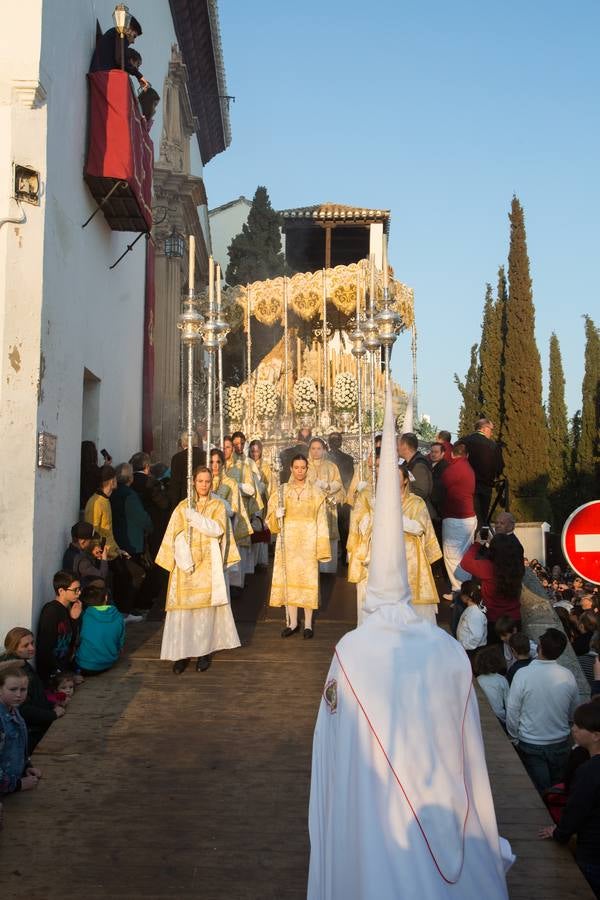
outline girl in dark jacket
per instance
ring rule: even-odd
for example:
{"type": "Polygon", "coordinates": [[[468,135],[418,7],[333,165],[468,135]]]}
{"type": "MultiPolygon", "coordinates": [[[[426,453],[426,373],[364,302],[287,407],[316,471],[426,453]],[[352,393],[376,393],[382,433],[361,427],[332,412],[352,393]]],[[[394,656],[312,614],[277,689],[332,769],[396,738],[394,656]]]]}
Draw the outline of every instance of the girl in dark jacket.
{"type": "Polygon", "coordinates": [[[64,707],[59,706],[55,707],[46,699],[44,684],[29,661],[35,656],[35,644],[34,637],[31,631],[22,627],[15,627],[8,632],[5,638],[4,644],[6,652],[0,659],[1,661],[13,659],[25,661],[23,670],[27,675],[29,683],[27,697],[19,710],[27,726],[28,738],[28,753],[31,754],[51,724],[65,713],[64,707]]]}

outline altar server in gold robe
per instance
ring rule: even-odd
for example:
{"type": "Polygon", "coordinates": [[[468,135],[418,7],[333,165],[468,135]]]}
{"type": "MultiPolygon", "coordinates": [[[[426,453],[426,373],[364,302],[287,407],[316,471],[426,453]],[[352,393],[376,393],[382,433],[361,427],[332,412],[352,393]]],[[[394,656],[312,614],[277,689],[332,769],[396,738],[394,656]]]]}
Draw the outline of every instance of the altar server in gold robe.
{"type": "Polygon", "coordinates": [[[436,625],[438,596],[431,568],[431,564],[443,556],[425,502],[410,491],[410,472],[404,463],[400,469],[403,522],[409,582],[414,610],[421,617],[436,625]]]}
{"type": "Polygon", "coordinates": [[[340,473],[337,465],[326,458],[326,447],[324,441],[319,438],[314,438],[310,441],[309,448],[308,471],[307,479],[309,483],[314,484],[325,494],[330,544],[330,560],[320,565],[320,571],[324,573],[335,574],[337,570],[339,537],[337,505],[344,502],[345,493],[340,473]]]}
{"type": "Polygon", "coordinates": [[[286,626],[282,632],[282,637],[288,637],[298,632],[298,608],[304,608],[304,639],[313,638],[312,616],[319,603],[319,562],[328,560],[330,556],[330,545],[325,496],[321,490],[307,479],[308,466],[306,458],[299,454],[292,459],[290,480],[283,486],[283,505],[279,504],[278,494],[274,492],[270,498],[267,517],[267,524],[273,534],[277,534],[273,574],[269,604],[275,607],[286,606],[286,626]]]}
{"type": "MultiPolygon", "coordinates": [[[[254,532],[262,527],[266,514],[269,498],[274,489],[275,481],[271,466],[264,458],[262,441],[255,439],[249,443],[249,457],[256,467],[258,475],[258,487],[264,506],[263,510],[256,514],[252,524],[254,532]]],[[[253,555],[255,565],[268,566],[268,542],[259,541],[252,544],[253,555]]]]}
{"type": "MultiPolygon", "coordinates": [[[[357,594],[357,626],[361,624],[364,619],[364,605],[371,552],[371,542],[374,514],[373,492],[371,485],[364,481],[360,481],[357,485],[353,505],[351,510],[349,530],[347,544],[348,566],[348,582],[356,584],[357,594]]],[[[376,464],[378,472],[380,448],[376,449],[376,464]]]]}
{"type": "Polygon", "coordinates": [[[235,562],[239,555],[234,544],[227,545],[227,515],[225,506],[220,499],[211,497],[212,477],[207,467],[199,467],[194,473],[195,507],[189,510],[186,500],[180,502],[173,512],[156,558],[156,563],[171,573],[167,592],[166,615],[160,658],[174,661],[173,671],[180,675],[187,667],[190,657],[197,657],[197,671],[204,671],[210,666],[212,652],[241,646],[230,607],[224,572],[224,567],[235,562]]]}
{"type": "MultiPolygon", "coordinates": [[[[258,487],[258,479],[256,475],[254,463],[242,454],[236,452],[234,446],[232,437],[226,436],[223,443],[223,452],[225,460],[225,474],[237,483],[247,515],[247,519],[251,522],[253,515],[262,510],[264,506],[258,487]]],[[[254,573],[254,564],[251,546],[240,546],[242,572],[244,576],[254,573]]]]}
{"type": "Polygon", "coordinates": [[[235,542],[240,555],[238,562],[228,568],[227,573],[228,582],[231,587],[244,588],[244,575],[242,570],[241,555],[244,550],[248,552],[251,546],[251,540],[252,528],[236,481],[225,474],[224,467],[224,456],[221,450],[213,448],[210,454],[210,467],[212,475],[212,493],[225,502],[235,542]]]}

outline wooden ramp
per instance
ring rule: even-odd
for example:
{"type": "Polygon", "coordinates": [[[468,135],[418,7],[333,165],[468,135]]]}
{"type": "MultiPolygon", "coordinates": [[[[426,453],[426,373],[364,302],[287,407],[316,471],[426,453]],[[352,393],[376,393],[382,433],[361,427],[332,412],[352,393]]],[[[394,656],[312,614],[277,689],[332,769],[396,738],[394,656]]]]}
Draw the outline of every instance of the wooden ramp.
{"type": "MultiPolygon", "coordinates": [[[[297,636],[282,642],[279,621],[265,621],[266,611],[253,592],[262,590],[258,576],[247,587],[256,615],[245,617],[236,605],[243,648],[217,655],[208,673],[196,673],[193,667],[177,678],[159,657],[162,623],[150,622],[129,628],[126,658],[110,673],[87,681],[78,691],[67,716],[53,726],[34,758],[45,774],[37,791],[14,795],[5,801],[5,827],[0,840],[0,897],[36,900],[171,898],[195,897],[210,900],[295,900],[305,897],[308,854],[307,819],[312,733],[322,685],[335,644],[348,627],[343,618],[351,614],[353,594],[340,584],[331,591],[330,612],[318,621],[313,642],[297,636]]],[[[536,839],[538,826],[548,823],[548,816],[491,712],[482,702],[483,726],[501,833],[511,841],[519,858],[509,877],[512,900],[583,900],[591,896],[568,850],[536,839]]]]}

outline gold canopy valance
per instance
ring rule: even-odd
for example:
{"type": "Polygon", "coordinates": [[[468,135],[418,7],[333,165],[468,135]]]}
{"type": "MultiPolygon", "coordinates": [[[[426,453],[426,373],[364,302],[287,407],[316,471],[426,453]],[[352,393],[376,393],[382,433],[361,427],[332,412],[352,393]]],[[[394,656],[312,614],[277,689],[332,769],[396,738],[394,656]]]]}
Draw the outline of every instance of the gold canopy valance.
{"type": "MultiPolygon", "coordinates": [[[[250,285],[231,288],[227,293],[246,311],[248,307],[248,291],[251,314],[260,322],[268,326],[283,320],[284,304],[284,291],[287,292],[288,309],[307,322],[322,316],[324,289],[328,299],[343,315],[351,316],[355,314],[357,285],[359,292],[361,311],[365,312],[366,288],[369,283],[368,261],[364,260],[347,266],[337,266],[333,268],[254,282],[250,285]]],[[[404,329],[410,327],[414,320],[414,293],[412,288],[390,277],[389,282],[390,306],[401,315],[404,329]]],[[[376,308],[383,306],[383,273],[377,270],[375,277],[376,308]]]]}

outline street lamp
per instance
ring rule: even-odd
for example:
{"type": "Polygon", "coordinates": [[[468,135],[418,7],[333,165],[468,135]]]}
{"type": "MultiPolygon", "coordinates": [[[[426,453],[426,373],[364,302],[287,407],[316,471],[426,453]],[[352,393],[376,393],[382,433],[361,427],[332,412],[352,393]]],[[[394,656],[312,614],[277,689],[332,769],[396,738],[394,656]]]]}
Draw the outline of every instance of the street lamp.
{"type": "Polygon", "coordinates": [[[112,16],[115,28],[120,38],[120,56],[121,70],[124,70],[125,64],[125,54],[124,49],[125,33],[129,26],[131,21],[131,15],[126,4],[118,4],[115,8],[112,16]]]}
{"type": "Polygon", "coordinates": [[[185,250],[185,239],[183,235],[177,231],[175,225],[173,225],[172,232],[164,239],[164,252],[166,257],[170,259],[179,259],[183,258],[185,250]]]}

